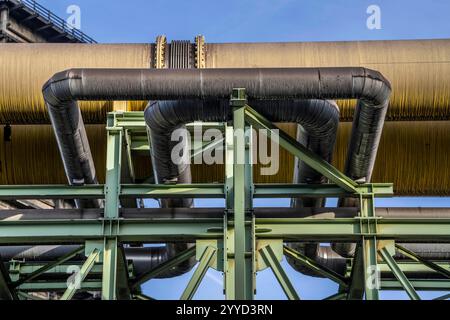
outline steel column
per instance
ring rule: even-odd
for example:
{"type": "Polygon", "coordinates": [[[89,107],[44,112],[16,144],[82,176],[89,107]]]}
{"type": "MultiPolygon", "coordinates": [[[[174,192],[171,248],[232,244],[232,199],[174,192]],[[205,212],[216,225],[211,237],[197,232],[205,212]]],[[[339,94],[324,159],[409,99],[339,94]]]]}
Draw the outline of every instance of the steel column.
{"type": "Polygon", "coordinates": [[[239,300],[249,300],[253,299],[254,291],[254,268],[253,255],[252,212],[250,212],[252,205],[252,184],[251,149],[251,141],[246,142],[246,130],[252,130],[245,127],[245,114],[246,98],[244,89],[233,89],[233,91],[230,103],[233,108],[234,145],[233,180],[233,186],[234,238],[235,272],[235,298],[239,300]]]}
{"type": "MultiPolygon", "coordinates": [[[[106,170],[105,195],[105,211],[104,216],[106,220],[113,220],[119,218],[119,208],[120,204],[119,200],[120,190],[121,166],[122,158],[122,146],[123,130],[120,128],[108,128],[107,133],[107,147],[106,170]]],[[[110,223],[106,226],[109,227],[105,235],[103,246],[103,265],[102,288],[102,299],[109,300],[115,300],[117,292],[117,275],[118,253],[118,239],[113,234],[113,229],[117,224],[110,223]]]]}

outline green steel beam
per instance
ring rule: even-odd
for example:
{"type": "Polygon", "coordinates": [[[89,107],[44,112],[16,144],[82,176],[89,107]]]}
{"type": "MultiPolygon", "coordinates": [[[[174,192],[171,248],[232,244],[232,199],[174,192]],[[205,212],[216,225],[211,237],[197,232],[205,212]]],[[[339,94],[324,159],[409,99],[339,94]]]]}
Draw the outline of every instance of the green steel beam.
{"type": "Polygon", "coordinates": [[[93,198],[102,198],[104,194],[103,189],[103,185],[67,186],[69,185],[28,185],[24,186],[18,185],[9,185],[7,186],[0,186],[0,200],[27,199],[69,199],[80,198],[84,199],[93,198]]]}
{"type": "Polygon", "coordinates": [[[320,219],[312,218],[256,218],[256,237],[262,239],[297,239],[307,241],[338,241],[342,240],[351,241],[359,241],[362,236],[375,236],[381,239],[404,240],[422,242],[434,242],[439,241],[446,242],[450,242],[450,219],[444,218],[426,219],[428,218],[405,218],[397,219],[395,218],[359,217],[353,218],[320,219]],[[377,221],[377,230],[368,229],[368,225],[373,225],[375,220],[377,221]]]}
{"type": "MultiPolygon", "coordinates": [[[[6,245],[61,242],[62,243],[72,242],[79,243],[92,239],[101,239],[105,236],[118,237],[120,242],[145,241],[151,242],[176,240],[217,239],[223,235],[223,219],[206,218],[174,219],[151,219],[120,218],[116,219],[80,219],[54,220],[0,221],[0,244],[6,245]]],[[[320,219],[300,218],[255,218],[256,237],[260,239],[277,239],[313,241],[359,241],[363,235],[370,235],[363,225],[370,221],[359,218],[320,219]]],[[[382,239],[403,240],[422,242],[450,242],[450,219],[401,219],[383,218],[377,220],[377,238],[382,239]]]]}
{"type": "MultiPolygon", "coordinates": [[[[428,273],[435,271],[427,266],[420,263],[414,262],[405,261],[401,260],[397,260],[396,262],[399,267],[402,271],[402,272],[406,274],[411,273],[428,273]]],[[[441,261],[437,261],[432,263],[436,265],[443,269],[450,272],[450,263],[441,261]]],[[[379,263],[378,265],[380,269],[380,272],[390,272],[390,270],[386,263],[379,263]]]]}
{"type": "Polygon", "coordinates": [[[101,240],[105,237],[117,237],[120,242],[166,242],[183,240],[188,241],[193,241],[197,239],[218,239],[222,237],[223,223],[222,219],[120,219],[88,219],[54,220],[12,221],[0,221],[0,244],[7,245],[17,244],[54,243],[81,243],[85,241],[94,239],[101,240]]]}
{"type": "MultiPolygon", "coordinates": [[[[365,193],[371,190],[379,197],[393,195],[393,189],[392,184],[386,184],[363,184],[356,187],[357,193],[348,192],[334,184],[317,185],[301,184],[255,184],[254,189],[254,198],[279,198],[303,196],[314,197],[321,197],[356,196],[360,193],[365,193]]],[[[29,185],[25,186],[15,185],[9,186],[0,186],[0,200],[27,199],[45,199],[58,198],[62,199],[85,198],[104,198],[104,185],[67,186],[69,185],[29,185]]],[[[219,184],[160,185],[156,184],[122,184],[120,188],[120,197],[147,197],[152,198],[176,197],[220,198],[224,198],[223,185],[219,184]]]]}
{"type": "Polygon", "coordinates": [[[278,136],[280,145],[289,152],[303,161],[309,166],[335,183],[348,192],[356,193],[357,189],[356,188],[357,184],[326,161],[321,158],[296,140],[280,129],[250,107],[246,105],[245,110],[245,120],[258,129],[266,129],[269,137],[274,136],[278,136]]]}
{"type": "Polygon", "coordinates": [[[379,252],[383,259],[389,267],[394,275],[407,293],[411,300],[420,300],[419,296],[410,282],[403,272],[401,270],[391,255],[388,251],[386,247],[384,247],[379,250],[379,252]]]}
{"type": "MultiPolygon", "coordinates": [[[[416,291],[450,291],[450,281],[443,279],[417,279],[410,281],[411,285],[415,288],[416,291]]],[[[393,290],[397,291],[400,290],[404,290],[402,285],[397,279],[389,280],[386,279],[381,281],[381,290],[393,290]]]]}
{"type": "Polygon", "coordinates": [[[189,248],[177,255],[147,272],[141,275],[133,281],[130,287],[134,289],[138,287],[145,282],[148,281],[164,272],[165,271],[170,269],[176,266],[194,256],[196,252],[196,247],[194,246],[189,248]]]}
{"type": "Polygon", "coordinates": [[[448,270],[448,266],[447,265],[447,269],[423,258],[411,251],[397,244],[396,243],[396,248],[404,255],[413,260],[421,263],[422,264],[435,271],[450,279],[450,270],[448,270]]]}
{"type": "MultiPolygon", "coordinates": [[[[21,276],[26,277],[31,274],[42,268],[47,266],[46,264],[26,262],[19,262],[20,266],[18,270],[21,276]]],[[[65,277],[66,274],[69,266],[77,266],[81,268],[82,263],[75,261],[69,261],[69,262],[55,266],[48,270],[43,273],[44,274],[60,275],[65,277]]],[[[91,270],[89,274],[92,275],[102,275],[102,264],[95,264],[91,270]]],[[[39,279],[34,281],[40,281],[39,279]]],[[[30,281],[32,280],[27,280],[30,281]]]]}
{"type": "Polygon", "coordinates": [[[116,300],[117,296],[117,276],[118,254],[118,241],[117,236],[113,238],[105,238],[104,241],[103,257],[102,286],[102,300],[116,300]]]}
{"type": "MultiPolygon", "coordinates": [[[[113,219],[116,220],[119,218],[119,212],[120,204],[119,197],[121,190],[122,155],[123,137],[124,133],[123,130],[115,130],[107,129],[107,146],[106,169],[105,196],[105,207],[104,216],[105,220],[113,219]]],[[[103,240],[103,254],[102,297],[103,300],[117,300],[117,295],[118,257],[118,239],[113,232],[113,228],[119,228],[119,226],[111,223],[106,226],[108,229],[103,240]]]]}
{"type": "Polygon", "coordinates": [[[375,214],[374,199],[373,194],[368,196],[361,196],[360,201],[361,206],[360,211],[361,217],[362,243],[363,261],[365,280],[365,296],[366,300],[379,300],[379,276],[377,264],[377,256],[378,258],[377,249],[377,219],[375,219],[375,214]],[[368,219],[366,222],[362,219],[368,219]]]}
{"type": "MultiPolygon", "coordinates": [[[[66,281],[59,282],[45,281],[40,281],[38,282],[31,282],[22,284],[18,289],[25,292],[39,292],[52,291],[63,292],[67,290],[67,285],[66,281]]],[[[83,281],[80,286],[79,290],[88,291],[97,291],[101,290],[101,281],[92,281],[83,281]]]]}
{"type": "Polygon", "coordinates": [[[348,284],[345,278],[332,270],[325,267],[319,264],[315,261],[309,258],[297,251],[289,247],[284,246],[284,254],[297,261],[303,265],[304,267],[308,268],[313,271],[317,274],[327,278],[339,284],[345,288],[348,284]]]}
{"type": "Polygon", "coordinates": [[[224,268],[224,292],[226,300],[235,300],[235,277],[234,233],[234,225],[232,221],[234,186],[233,186],[234,140],[234,131],[232,126],[225,126],[225,179],[224,192],[226,196],[225,202],[226,210],[223,221],[223,238],[224,248],[223,252],[224,268]]]}
{"type": "MultiPolygon", "coordinates": [[[[100,251],[96,249],[94,249],[90,254],[79,272],[76,276],[79,277],[79,283],[81,284],[85,279],[94,265],[100,253],[100,251]]],[[[68,300],[72,299],[72,298],[78,289],[77,285],[69,284],[67,283],[68,286],[61,298],[61,300],[68,300]]]]}
{"type": "Polygon", "coordinates": [[[339,292],[335,294],[334,294],[323,299],[324,300],[344,300],[346,298],[347,294],[348,293],[343,292],[339,292]]]}
{"type": "Polygon", "coordinates": [[[259,250],[261,256],[265,262],[271,269],[281,286],[284,292],[289,300],[300,300],[300,298],[288,277],[277,258],[276,255],[270,245],[267,245],[259,250]]]}
{"type": "Polygon", "coordinates": [[[233,109],[234,146],[233,179],[233,200],[234,243],[235,293],[235,299],[242,300],[252,300],[254,293],[254,275],[253,271],[254,267],[253,258],[251,217],[249,217],[249,211],[252,207],[252,182],[251,149],[251,138],[246,141],[245,132],[252,129],[246,128],[245,121],[245,109],[246,101],[245,89],[234,89],[229,103],[233,109]]]}
{"type": "Polygon", "coordinates": [[[214,256],[217,250],[211,246],[207,246],[203,252],[200,259],[199,263],[186,288],[180,298],[180,300],[190,300],[192,299],[202,280],[207,271],[214,256]]]}
{"type": "Polygon", "coordinates": [[[192,184],[186,185],[182,184],[164,185],[158,185],[134,184],[132,185],[122,184],[120,196],[123,197],[156,198],[170,198],[175,197],[182,198],[225,198],[223,184],[192,184]]]}
{"type": "Polygon", "coordinates": [[[305,197],[343,197],[345,196],[358,197],[360,193],[375,193],[377,197],[384,197],[393,196],[393,185],[385,183],[376,183],[372,184],[362,184],[355,187],[356,192],[349,192],[335,184],[322,184],[318,185],[306,184],[254,184],[254,198],[285,198],[302,196],[305,197]]]}
{"type": "Polygon", "coordinates": [[[15,287],[17,287],[24,283],[32,280],[55,267],[71,259],[75,256],[84,251],[84,246],[80,246],[80,247],[73,251],[48,264],[43,266],[17,281],[12,284],[15,287]]]}
{"type": "Polygon", "coordinates": [[[137,294],[134,294],[133,297],[135,300],[157,300],[149,296],[145,295],[141,293],[137,294]]]}
{"type": "MultiPolygon", "coordinates": [[[[25,185],[27,186],[16,185],[0,186],[0,200],[31,199],[73,199],[77,198],[84,199],[100,199],[105,197],[105,190],[106,186],[100,184],[96,185],[75,186],[63,185],[25,185]]],[[[119,186],[119,197],[126,197],[157,198],[177,197],[196,198],[224,198],[223,185],[217,184],[162,185],[148,184],[123,184],[119,186]]]]}

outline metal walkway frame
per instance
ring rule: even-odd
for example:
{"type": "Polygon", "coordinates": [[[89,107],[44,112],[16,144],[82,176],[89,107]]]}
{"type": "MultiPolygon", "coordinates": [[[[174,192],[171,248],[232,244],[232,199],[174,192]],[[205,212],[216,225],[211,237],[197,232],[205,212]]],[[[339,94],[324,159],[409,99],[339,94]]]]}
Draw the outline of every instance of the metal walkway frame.
{"type": "Polygon", "coordinates": [[[9,261],[9,270],[0,272],[0,299],[36,299],[29,292],[62,291],[61,299],[70,299],[79,291],[101,291],[101,299],[154,299],[141,293],[140,285],[194,255],[199,262],[180,299],[192,299],[209,267],[223,272],[225,297],[230,300],[239,299],[252,300],[256,293],[256,272],[270,267],[288,299],[301,299],[280,263],[285,255],[296,260],[316,273],[339,284],[339,292],[325,299],[362,299],[375,300],[379,298],[379,290],[405,290],[412,299],[418,299],[417,290],[450,291],[450,263],[427,261],[402,247],[398,242],[450,242],[450,219],[438,218],[383,218],[375,216],[374,197],[393,197],[393,185],[388,183],[357,184],[331,165],[318,157],[255,111],[247,103],[244,89],[233,89],[230,100],[233,116],[232,124],[222,124],[225,135],[225,182],[221,184],[159,185],[151,184],[125,184],[121,182],[121,174],[125,167],[134,178],[133,154],[149,150],[143,112],[114,112],[107,115],[107,150],[106,181],[104,185],[68,186],[62,185],[0,186],[0,200],[17,199],[63,199],[88,198],[105,199],[103,217],[99,219],[80,218],[44,220],[0,220],[0,245],[77,243],[81,246],[75,251],[48,264],[37,265],[22,261],[9,261]],[[329,179],[330,184],[318,185],[296,184],[254,184],[252,176],[251,127],[267,130],[268,136],[277,136],[280,145],[329,179]],[[253,211],[253,198],[285,198],[298,196],[319,197],[354,197],[360,200],[359,216],[352,218],[257,218],[253,211]],[[125,218],[121,216],[120,200],[127,198],[165,198],[169,197],[208,198],[223,198],[226,204],[222,218],[125,218]],[[180,240],[192,242],[196,245],[138,278],[134,277],[132,268],[123,256],[123,243],[160,243],[180,240]],[[355,257],[349,260],[349,273],[345,276],[337,274],[296,251],[282,244],[287,241],[315,241],[324,242],[349,241],[358,243],[355,257]],[[38,281],[43,273],[61,273],[72,256],[85,252],[86,257],[77,274],[78,286],[69,281],[38,281]],[[442,277],[437,279],[407,279],[405,271],[432,270],[442,277]],[[399,262],[393,259],[394,250],[399,250],[412,260],[399,262]],[[237,130],[247,131],[249,139],[239,139],[233,134],[237,130]],[[380,279],[379,270],[393,274],[392,279],[380,279]]]}

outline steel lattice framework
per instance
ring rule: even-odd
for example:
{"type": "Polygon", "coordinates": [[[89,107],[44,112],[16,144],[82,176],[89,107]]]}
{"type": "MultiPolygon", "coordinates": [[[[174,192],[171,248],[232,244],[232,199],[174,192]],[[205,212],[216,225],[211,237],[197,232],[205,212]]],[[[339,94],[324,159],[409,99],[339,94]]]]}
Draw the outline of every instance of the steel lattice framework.
{"type": "MultiPolygon", "coordinates": [[[[63,293],[60,299],[71,299],[78,290],[101,291],[102,299],[151,299],[141,292],[140,285],[195,255],[199,263],[180,299],[192,299],[208,268],[223,271],[225,299],[254,299],[256,271],[270,268],[289,299],[300,299],[280,263],[284,255],[294,259],[314,272],[339,284],[339,292],[326,299],[378,299],[380,290],[405,290],[411,299],[419,299],[417,290],[450,291],[450,272],[449,263],[427,261],[396,242],[450,242],[450,218],[382,218],[375,215],[374,198],[393,196],[393,184],[358,184],[301,145],[247,105],[245,89],[233,89],[230,102],[233,114],[232,124],[216,124],[224,127],[225,165],[225,184],[156,185],[152,184],[125,184],[121,182],[121,172],[125,167],[133,174],[133,152],[149,151],[143,112],[112,112],[107,117],[107,162],[106,183],[102,185],[70,186],[56,185],[28,186],[0,186],[0,200],[17,199],[64,199],[87,198],[104,199],[105,207],[101,210],[102,218],[32,219],[0,220],[0,245],[77,243],[81,246],[73,252],[48,264],[31,264],[26,261],[9,261],[9,270],[2,269],[0,275],[0,297],[7,299],[32,299],[30,292],[59,291],[63,293]],[[248,130],[252,128],[268,130],[269,135],[276,135],[281,146],[329,179],[330,183],[322,185],[292,184],[254,184],[252,179],[251,140],[235,139],[234,130],[248,130]],[[275,213],[271,218],[255,216],[252,203],[254,198],[285,198],[298,196],[319,197],[354,197],[359,199],[360,205],[359,215],[353,218],[278,218],[275,213]],[[154,218],[147,214],[134,218],[125,218],[120,214],[129,209],[120,207],[120,200],[127,198],[170,198],[223,198],[226,204],[222,216],[192,218],[154,218]],[[193,242],[197,244],[139,277],[135,277],[124,257],[123,244],[133,242],[167,242],[179,240],[193,242]],[[350,241],[358,243],[355,256],[350,261],[348,274],[344,276],[337,274],[289,247],[282,245],[286,241],[318,241],[323,242],[350,241]],[[80,288],[68,286],[66,281],[38,281],[43,273],[58,273],[71,258],[83,251],[87,258],[78,271],[82,281],[80,288]],[[441,277],[436,279],[407,279],[405,271],[433,271],[441,277]],[[368,270],[390,271],[396,278],[373,284],[373,273],[368,270]],[[396,249],[411,259],[407,262],[396,262],[393,257],[396,249]],[[237,161],[243,156],[244,164],[237,161]]],[[[202,145],[203,151],[219,142],[202,145]]],[[[74,212],[78,210],[54,209],[74,212]]]]}

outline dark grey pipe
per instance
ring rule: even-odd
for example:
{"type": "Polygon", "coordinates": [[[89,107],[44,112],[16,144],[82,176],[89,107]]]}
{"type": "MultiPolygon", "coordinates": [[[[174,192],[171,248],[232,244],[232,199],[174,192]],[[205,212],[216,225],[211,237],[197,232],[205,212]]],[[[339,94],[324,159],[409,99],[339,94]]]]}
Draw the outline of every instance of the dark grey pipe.
{"type": "MultiPolygon", "coordinates": [[[[73,69],[55,74],[43,87],[43,94],[57,138],[64,165],[70,184],[96,183],[95,170],[81,114],[76,101],[81,100],[154,100],[213,98],[211,99],[228,98],[233,88],[238,87],[246,88],[246,93],[250,99],[341,99],[351,98],[360,99],[356,110],[361,117],[361,122],[356,117],[354,127],[363,128],[362,124],[375,119],[370,114],[372,110],[380,115],[387,106],[390,93],[390,84],[380,73],[369,69],[347,67],[349,68],[298,68],[234,69],[179,69],[175,70],[141,69],[73,69]]],[[[372,140],[362,130],[357,139],[352,139],[349,150],[367,150],[366,142],[372,140]]],[[[364,160],[358,151],[349,156],[349,162],[362,167],[367,166],[372,167],[374,159],[364,160]]]]}
{"type": "MultiPolygon", "coordinates": [[[[352,98],[359,99],[357,108],[369,113],[371,109],[386,109],[390,93],[390,84],[380,73],[366,68],[304,68],[230,69],[172,70],[126,69],[74,69],[58,73],[43,86],[43,93],[53,126],[58,138],[58,143],[70,184],[96,182],[91,153],[89,149],[83,122],[76,100],[161,100],[197,98],[227,98],[233,88],[240,87],[246,88],[246,93],[250,99],[289,99],[294,98],[309,99],[314,98],[327,99],[352,98]]],[[[349,157],[352,163],[364,165],[367,163],[360,160],[357,153],[349,157]]],[[[365,150],[362,144],[365,140],[355,139],[350,144],[356,144],[355,150],[365,150]]],[[[367,161],[368,166],[373,165],[373,161],[367,161]]]]}

